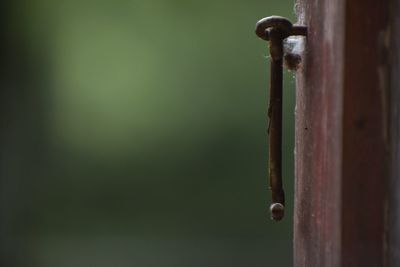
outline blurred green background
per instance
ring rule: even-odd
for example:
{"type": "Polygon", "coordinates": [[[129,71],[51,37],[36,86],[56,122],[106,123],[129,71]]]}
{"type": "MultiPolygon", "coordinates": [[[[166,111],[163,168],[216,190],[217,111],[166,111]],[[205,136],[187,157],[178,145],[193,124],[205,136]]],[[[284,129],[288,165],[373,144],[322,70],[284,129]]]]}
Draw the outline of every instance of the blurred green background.
{"type": "Polygon", "coordinates": [[[284,159],[283,173],[287,197],[287,216],[281,224],[270,221],[267,209],[270,198],[267,183],[267,95],[269,72],[267,44],[257,38],[254,32],[255,22],[262,17],[279,14],[295,21],[292,1],[227,1],[97,0],[26,0],[9,2],[7,9],[5,70],[1,99],[2,122],[0,172],[1,218],[0,225],[2,266],[68,267],[105,266],[172,266],[290,266],[292,261],[293,162],[294,130],[294,81],[291,73],[285,73],[284,108],[284,159]]]}

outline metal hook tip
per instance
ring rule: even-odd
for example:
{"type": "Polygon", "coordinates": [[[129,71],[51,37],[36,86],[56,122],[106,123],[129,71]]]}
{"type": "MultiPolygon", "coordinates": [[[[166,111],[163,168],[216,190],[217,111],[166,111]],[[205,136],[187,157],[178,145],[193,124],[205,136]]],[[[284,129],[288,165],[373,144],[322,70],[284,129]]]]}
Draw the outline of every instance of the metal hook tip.
{"type": "Polygon", "coordinates": [[[275,220],[276,221],[281,221],[284,216],[284,205],[280,203],[273,203],[272,205],[271,203],[270,209],[271,215],[271,219],[275,220]]]}

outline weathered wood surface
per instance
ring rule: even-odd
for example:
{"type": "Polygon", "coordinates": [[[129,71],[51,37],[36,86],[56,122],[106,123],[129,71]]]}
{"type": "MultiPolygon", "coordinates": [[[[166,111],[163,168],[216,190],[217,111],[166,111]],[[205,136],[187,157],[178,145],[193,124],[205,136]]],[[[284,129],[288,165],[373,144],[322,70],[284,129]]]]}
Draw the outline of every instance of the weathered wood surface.
{"type": "Polygon", "coordinates": [[[295,187],[294,244],[294,266],[338,266],[340,255],[340,215],[340,201],[337,201],[340,195],[341,175],[341,165],[342,103],[343,65],[340,59],[345,58],[343,49],[344,37],[342,33],[344,17],[342,10],[345,2],[340,0],[333,4],[329,1],[304,1],[298,2],[297,11],[299,18],[299,24],[308,26],[308,35],[301,69],[297,72],[296,110],[295,171],[296,176],[295,187]]]}
{"type": "MultiPolygon", "coordinates": [[[[390,91],[390,52],[394,53],[399,50],[389,49],[391,41],[395,36],[390,28],[391,22],[389,1],[360,0],[349,1],[343,0],[298,0],[297,7],[300,23],[309,26],[309,33],[303,58],[303,65],[297,76],[296,131],[296,185],[294,231],[294,266],[385,266],[388,262],[388,252],[396,241],[389,241],[388,214],[389,178],[399,174],[398,167],[394,160],[398,155],[395,151],[389,152],[399,134],[395,130],[390,120],[397,122],[398,117],[391,117],[393,110],[393,96],[397,94],[399,82],[395,79],[392,87],[396,93],[390,91]]],[[[396,179],[391,182],[399,188],[399,183],[396,179]]]]}
{"type": "Polygon", "coordinates": [[[387,224],[388,231],[387,238],[388,242],[387,251],[387,262],[389,267],[400,266],[400,79],[400,7],[400,0],[393,0],[391,7],[391,43],[390,56],[391,60],[390,81],[391,88],[390,93],[390,149],[390,175],[388,205],[388,226],[387,224]]]}
{"type": "Polygon", "coordinates": [[[389,116],[389,75],[389,59],[388,55],[390,35],[389,20],[389,1],[360,0],[356,1],[347,1],[346,9],[345,48],[345,57],[344,61],[345,77],[343,92],[343,118],[342,189],[340,202],[342,202],[341,219],[342,234],[341,251],[342,266],[383,266],[384,262],[385,234],[385,215],[388,177],[389,179],[387,155],[389,144],[388,120],[389,116]]]}

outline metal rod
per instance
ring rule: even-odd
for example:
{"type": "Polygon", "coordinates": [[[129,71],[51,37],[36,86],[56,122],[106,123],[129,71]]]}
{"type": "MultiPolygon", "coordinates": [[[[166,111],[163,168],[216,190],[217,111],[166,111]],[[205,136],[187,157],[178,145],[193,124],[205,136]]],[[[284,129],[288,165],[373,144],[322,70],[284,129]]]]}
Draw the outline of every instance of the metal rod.
{"type": "Polygon", "coordinates": [[[282,67],[283,49],[282,37],[281,32],[275,29],[268,30],[271,59],[271,68],[269,109],[268,113],[269,119],[269,128],[268,132],[269,136],[269,185],[272,197],[272,203],[270,208],[272,220],[281,220],[284,215],[284,211],[285,199],[282,180],[282,109],[283,71],[282,67]]]}
{"type": "Polygon", "coordinates": [[[255,31],[258,37],[269,42],[269,47],[271,58],[271,63],[270,96],[268,113],[269,119],[269,125],[268,129],[269,139],[269,186],[272,197],[272,202],[270,209],[272,219],[278,221],[284,217],[285,197],[283,188],[282,175],[282,111],[283,69],[282,65],[283,61],[283,40],[292,35],[296,35],[307,36],[307,27],[292,24],[288,19],[278,16],[271,16],[262,19],[257,22],[255,31]]]}

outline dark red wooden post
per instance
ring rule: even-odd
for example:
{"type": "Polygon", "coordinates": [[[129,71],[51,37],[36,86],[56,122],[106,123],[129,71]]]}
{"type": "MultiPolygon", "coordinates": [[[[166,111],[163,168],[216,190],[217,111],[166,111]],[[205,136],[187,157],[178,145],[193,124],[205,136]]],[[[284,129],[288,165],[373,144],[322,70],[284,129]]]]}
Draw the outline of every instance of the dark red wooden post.
{"type": "Polygon", "coordinates": [[[390,55],[391,63],[389,72],[390,78],[390,98],[389,102],[390,108],[389,135],[390,141],[389,156],[388,160],[390,165],[389,170],[390,177],[389,182],[387,213],[387,245],[386,252],[387,260],[386,262],[388,266],[400,266],[400,181],[400,14],[400,0],[393,0],[390,6],[391,10],[390,23],[391,38],[390,43],[390,55]]]}
{"type": "Polygon", "coordinates": [[[399,136],[399,81],[393,77],[399,74],[399,50],[393,47],[399,45],[399,1],[351,0],[298,0],[297,7],[300,24],[309,26],[302,67],[297,76],[296,131],[296,185],[294,231],[294,266],[399,266],[399,230],[392,230],[395,226],[399,227],[400,199],[392,187],[396,186],[400,189],[398,160],[399,136]]]}

